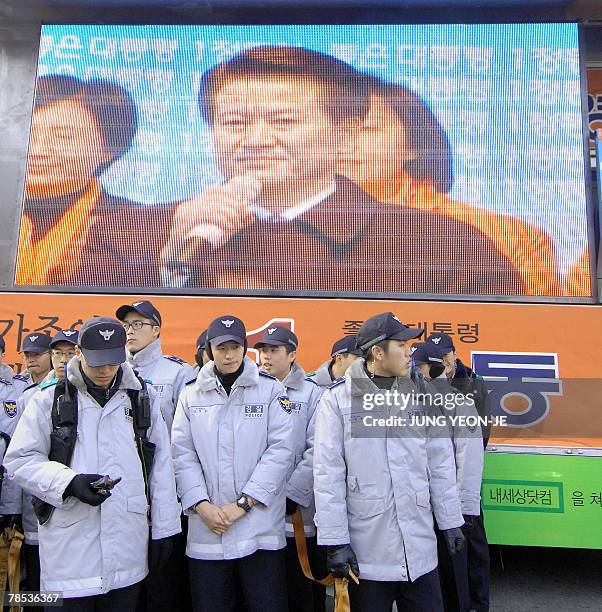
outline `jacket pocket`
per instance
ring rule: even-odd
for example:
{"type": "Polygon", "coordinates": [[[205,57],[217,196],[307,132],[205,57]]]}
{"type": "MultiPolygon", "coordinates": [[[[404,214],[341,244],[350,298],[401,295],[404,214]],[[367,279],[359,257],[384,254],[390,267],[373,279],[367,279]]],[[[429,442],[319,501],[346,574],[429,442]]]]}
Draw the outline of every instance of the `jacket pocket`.
{"type": "Polygon", "coordinates": [[[56,509],[52,518],[52,525],[59,527],[68,527],[87,518],[90,513],[91,506],[82,502],[77,501],[72,507],[63,509],[56,509]]]}
{"type": "Polygon", "coordinates": [[[426,508],[431,508],[430,497],[430,491],[427,489],[423,489],[423,490],[416,492],[416,504],[421,507],[426,508]]]}
{"type": "Polygon", "coordinates": [[[129,497],[127,501],[127,511],[140,514],[146,514],[148,509],[147,499],[145,495],[139,495],[137,496],[129,497]]]}
{"type": "Polygon", "coordinates": [[[367,519],[382,514],[384,511],[384,498],[380,497],[374,498],[364,498],[352,496],[347,497],[347,504],[348,512],[354,516],[361,519],[367,519]]]}

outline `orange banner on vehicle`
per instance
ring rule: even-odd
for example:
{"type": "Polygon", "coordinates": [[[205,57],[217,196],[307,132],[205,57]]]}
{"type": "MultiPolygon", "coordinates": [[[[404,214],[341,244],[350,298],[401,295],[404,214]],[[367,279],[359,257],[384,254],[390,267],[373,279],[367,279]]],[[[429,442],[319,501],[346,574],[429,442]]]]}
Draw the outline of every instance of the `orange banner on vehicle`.
{"type": "Polygon", "coordinates": [[[516,410],[518,426],[498,428],[496,437],[526,444],[573,446],[602,448],[602,412],[596,402],[602,395],[602,378],[600,374],[600,358],[602,351],[602,309],[597,306],[578,305],[492,304],[488,303],[305,299],[179,296],[93,295],[2,293],[0,297],[0,333],[6,340],[5,362],[20,367],[21,361],[19,353],[24,336],[33,331],[54,334],[58,329],[79,327],[81,321],[95,315],[113,317],[118,306],[141,299],[151,299],[161,313],[163,321],[162,338],[164,351],[192,362],[196,339],[212,319],[225,315],[234,315],[246,322],[250,347],[267,326],[277,323],[290,326],[299,337],[298,362],[309,372],[328,359],[333,342],[344,335],[355,333],[366,318],[381,312],[392,310],[406,325],[425,327],[427,332],[442,331],[452,335],[459,356],[466,364],[487,364],[489,374],[512,367],[528,381],[534,378],[542,380],[531,403],[520,394],[505,403],[510,415],[516,410]],[[529,421],[529,414],[537,408],[539,402],[541,413],[529,421]]]}

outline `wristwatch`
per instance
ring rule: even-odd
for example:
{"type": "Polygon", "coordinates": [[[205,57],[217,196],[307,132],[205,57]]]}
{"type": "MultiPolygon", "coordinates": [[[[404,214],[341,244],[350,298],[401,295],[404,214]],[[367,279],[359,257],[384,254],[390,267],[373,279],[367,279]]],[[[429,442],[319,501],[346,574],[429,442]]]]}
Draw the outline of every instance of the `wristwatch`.
{"type": "Polygon", "coordinates": [[[244,510],[248,513],[252,508],[252,507],[249,502],[249,498],[247,495],[243,494],[236,500],[236,505],[244,510]]]}

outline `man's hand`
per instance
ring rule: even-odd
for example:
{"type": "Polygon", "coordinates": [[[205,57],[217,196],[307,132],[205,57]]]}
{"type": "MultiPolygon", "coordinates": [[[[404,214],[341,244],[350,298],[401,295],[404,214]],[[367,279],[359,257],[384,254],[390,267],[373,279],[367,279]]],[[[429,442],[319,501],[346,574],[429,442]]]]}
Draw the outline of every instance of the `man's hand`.
{"type": "Polygon", "coordinates": [[[231,503],[222,507],[221,509],[230,522],[231,523],[235,522],[247,514],[247,513],[244,509],[239,507],[236,503],[231,503]]]}
{"type": "Polygon", "coordinates": [[[207,501],[202,501],[195,506],[195,511],[212,532],[218,535],[223,535],[231,525],[232,523],[219,506],[214,505],[207,501]]]}
{"type": "Polygon", "coordinates": [[[461,528],[457,527],[452,529],[442,530],[442,531],[449,554],[453,556],[458,552],[460,552],[464,546],[465,538],[461,528]]]}
{"type": "Polygon", "coordinates": [[[161,254],[162,260],[175,260],[185,263],[190,263],[201,246],[208,241],[215,246],[222,244],[233,234],[254,220],[255,216],[249,205],[260,193],[262,186],[258,179],[251,177],[235,177],[226,183],[208,187],[197,197],[181,203],[175,211],[169,239],[161,254]]]}
{"type": "Polygon", "coordinates": [[[98,506],[108,499],[111,495],[110,491],[100,493],[91,487],[92,483],[104,477],[99,474],[77,474],[68,485],[63,495],[63,500],[70,496],[76,497],[79,500],[92,506],[98,506]]]}
{"type": "Polygon", "coordinates": [[[335,578],[350,578],[350,569],[357,579],[359,576],[359,567],[356,556],[350,544],[336,546],[327,546],[327,566],[328,572],[332,574],[335,578]]]}

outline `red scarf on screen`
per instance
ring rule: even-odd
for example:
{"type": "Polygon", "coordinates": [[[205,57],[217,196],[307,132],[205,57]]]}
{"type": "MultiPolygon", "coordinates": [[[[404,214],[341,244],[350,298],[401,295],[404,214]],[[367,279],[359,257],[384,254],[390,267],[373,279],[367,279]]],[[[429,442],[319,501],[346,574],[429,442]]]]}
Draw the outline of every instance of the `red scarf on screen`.
{"type": "Polygon", "coordinates": [[[24,214],[21,222],[15,282],[18,285],[32,285],[61,284],[61,279],[66,279],[76,268],[80,253],[87,238],[88,232],[93,220],[91,214],[101,195],[101,186],[97,180],[92,180],[87,188],[71,205],[45,234],[36,241],[33,237],[33,222],[24,214]],[[52,274],[53,280],[49,284],[49,279],[52,274]]]}

